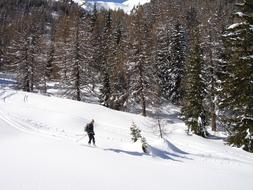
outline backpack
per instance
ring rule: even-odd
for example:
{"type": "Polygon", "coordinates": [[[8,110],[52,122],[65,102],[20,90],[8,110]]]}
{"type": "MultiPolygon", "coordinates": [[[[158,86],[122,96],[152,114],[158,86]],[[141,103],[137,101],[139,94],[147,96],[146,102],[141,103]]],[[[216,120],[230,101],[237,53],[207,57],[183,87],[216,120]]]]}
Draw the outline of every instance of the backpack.
{"type": "Polygon", "coordinates": [[[89,125],[88,123],[85,127],[84,131],[87,132],[88,132],[89,128],[88,130],[89,126],[89,125]]]}
{"type": "Polygon", "coordinates": [[[85,132],[90,133],[88,132],[92,132],[92,124],[90,123],[88,123],[85,128],[85,132]]]}

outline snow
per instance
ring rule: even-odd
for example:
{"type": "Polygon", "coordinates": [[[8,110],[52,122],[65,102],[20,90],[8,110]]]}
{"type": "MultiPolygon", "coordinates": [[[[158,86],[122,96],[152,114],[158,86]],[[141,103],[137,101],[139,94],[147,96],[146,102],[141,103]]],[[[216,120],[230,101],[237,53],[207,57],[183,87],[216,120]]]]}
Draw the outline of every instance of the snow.
{"type": "Polygon", "coordinates": [[[247,131],[246,129],[247,134],[245,138],[246,139],[250,139],[251,138],[251,134],[248,128],[247,131]]]}
{"type": "Polygon", "coordinates": [[[123,5],[124,4],[112,2],[95,1],[89,1],[84,7],[85,9],[92,10],[94,5],[94,3],[96,3],[97,9],[116,10],[120,10],[118,9],[124,10],[128,9],[128,7],[123,5]]]}
{"type": "Polygon", "coordinates": [[[240,59],[245,60],[249,60],[253,59],[253,55],[249,55],[249,56],[240,57],[240,59]]]}
{"type": "Polygon", "coordinates": [[[213,135],[209,140],[193,135],[186,135],[186,126],[179,118],[179,108],[171,105],[162,108],[162,122],[167,131],[166,139],[162,140],[155,134],[157,121],[155,119],[134,114],[126,113],[108,109],[99,105],[52,97],[12,90],[6,84],[9,79],[4,79],[4,85],[0,83],[0,182],[2,190],[81,190],[86,189],[99,190],[103,189],[118,190],[140,189],[151,190],[157,189],[162,190],[170,189],[185,190],[212,189],[233,190],[241,189],[248,190],[253,190],[253,155],[240,149],[225,145],[222,137],[213,135]],[[132,121],[142,130],[142,134],[150,145],[150,155],[142,153],[140,142],[131,143],[130,128],[132,121]],[[93,118],[95,119],[96,147],[86,145],[88,140],[83,130],[86,123],[93,118]]]}
{"type": "Polygon", "coordinates": [[[130,14],[134,7],[146,4],[146,3],[150,3],[150,0],[128,0],[124,2],[121,4],[127,7],[123,9],[127,14],[130,14]]]}
{"type": "Polygon", "coordinates": [[[243,24],[241,23],[235,23],[231,25],[227,28],[229,29],[233,29],[243,24]]]}
{"type": "Polygon", "coordinates": [[[133,8],[135,6],[139,5],[143,5],[150,2],[150,0],[128,0],[124,2],[121,4],[129,6],[133,8]]]}
{"type": "Polygon", "coordinates": [[[99,1],[92,1],[94,0],[88,1],[84,4],[83,5],[84,0],[73,0],[76,2],[80,5],[82,5],[85,9],[90,10],[94,9],[93,8],[94,3],[96,3],[97,7],[97,9],[103,9],[110,10],[108,9],[115,10],[123,10],[125,13],[130,14],[133,8],[139,5],[143,5],[150,2],[150,0],[128,0],[122,3],[109,2],[99,1]]]}
{"type": "MultiPolygon", "coordinates": [[[[228,28],[229,30],[234,29],[241,26],[246,25],[247,25],[247,22],[243,22],[239,23],[235,23],[229,26],[228,28]]],[[[252,30],[252,25],[248,25],[250,26],[250,30],[252,30]]]]}
{"type": "Polygon", "coordinates": [[[245,14],[239,11],[234,14],[240,17],[246,16],[245,15],[245,14]]]}

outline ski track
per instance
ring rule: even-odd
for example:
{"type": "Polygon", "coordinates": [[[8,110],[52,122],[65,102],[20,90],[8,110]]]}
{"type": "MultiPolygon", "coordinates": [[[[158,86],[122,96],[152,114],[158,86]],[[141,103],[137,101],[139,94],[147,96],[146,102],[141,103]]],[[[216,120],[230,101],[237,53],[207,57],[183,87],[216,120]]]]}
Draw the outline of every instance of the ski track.
{"type": "MultiPolygon", "coordinates": [[[[79,139],[75,137],[78,136],[83,136],[87,133],[79,134],[73,133],[65,131],[66,130],[56,128],[52,128],[48,126],[47,125],[33,120],[28,118],[23,118],[20,116],[11,114],[7,114],[0,110],[0,118],[7,123],[13,127],[26,133],[44,136],[47,137],[52,137],[57,139],[66,140],[74,142],[75,142],[79,139]]],[[[97,138],[100,139],[109,141],[122,142],[120,143],[125,142],[125,143],[129,142],[129,135],[123,135],[119,132],[115,132],[114,128],[119,131],[121,130],[111,125],[109,126],[110,130],[108,130],[108,125],[103,125],[105,126],[99,126],[100,131],[101,130],[106,131],[117,136],[117,135],[122,137],[116,138],[112,138],[108,136],[103,136],[97,135],[97,138]]],[[[127,130],[123,130],[124,132],[128,132],[127,130]]],[[[87,135],[85,140],[87,140],[87,135]]],[[[80,144],[79,142],[76,143],[80,144]]],[[[83,144],[83,142],[80,143],[83,144]]]]}

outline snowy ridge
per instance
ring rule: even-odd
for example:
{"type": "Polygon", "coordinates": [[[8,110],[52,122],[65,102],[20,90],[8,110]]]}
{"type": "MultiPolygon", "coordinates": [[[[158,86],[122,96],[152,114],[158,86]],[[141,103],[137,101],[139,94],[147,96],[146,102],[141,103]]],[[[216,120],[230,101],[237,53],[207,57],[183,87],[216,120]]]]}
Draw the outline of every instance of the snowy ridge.
{"type": "Polygon", "coordinates": [[[143,5],[150,2],[150,0],[128,0],[124,2],[121,4],[127,7],[124,9],[123,9],[126,13],[130,14],[134,7],[141,5],[143,5]]]}
{"type": "Polygon", "coordinates": [[[124,2],[121,4],[126,5],[130,7],[133,7],[138,5],[142,5],[150,2],[150,0],[128,0],[124,2]]]}
{"type": "Polygon", "coordinates": [[[150,2],[150,0],[128,0],[122,3],[109,2],[99,1],[93,1],[93,0],[85,2],[84,0],[73,0],[76,2],[80,5],[81,5],[86,9],[88,10],[92,10],[95,2],[96,4],[98,9],[103,9],[110,10],[108,9],[115,10],[123,10],[125,13],[130,14],[132,9],[137,6],[139,5],[143,5],[150,2]]]}
{"type": "Polygon", "coordinates": [[[120,3],[109,2],[97,1],[89,1],[85,6],[84,8],[88,10],[92,10],[95,3],[96,3],[97,8],[98,10],[102,9],[111,10],[123,10],[124,12],[128,12],[128,6],[124,5],[120,3]]]}

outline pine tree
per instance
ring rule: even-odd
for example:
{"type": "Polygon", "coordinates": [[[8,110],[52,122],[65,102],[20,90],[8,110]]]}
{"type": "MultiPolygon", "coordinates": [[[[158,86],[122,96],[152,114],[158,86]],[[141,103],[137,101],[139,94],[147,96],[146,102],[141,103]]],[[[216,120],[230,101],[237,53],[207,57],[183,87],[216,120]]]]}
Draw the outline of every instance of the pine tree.
{"type": "Polygon", "coordinates": [[[90,41],[89,42],[91,33],[89,19],[88,17],[78,5],[74,4],[67,4],[66,11],[60,19],[57,25],[56,38],[56,46],[54,64],[59,67],[59,73],[63,87],[65,91],[65,95],[76,100],[80,101],[86,97],[83,91],[82,93],[82,88],[88,89],[89,84],[91,84],[90,69],[89,69],[92,56],[92,49],[90,41]]]}
{"type": "Polygon", "coordinates": [[[101,82],[102,84],[100,90],[100,98],[99,96],[100,102],[101,104],[107,107],[111,107],[110,100],[112,92],[111,87],[111,77],[112,73],[111,64],[109,61],[109,53],[111,49],[112,35],[112,16],[111,11],[106,11],[105,14],[105,20],[102,37],[102,41],[101,60],[101,82]]]}
{"type": "Polygon", "coordinates": [[[209,34],[204,37],[205,55],[205,68],[206,88],[207,92],[206,99],[206,105],[205,105],[208,109],[209,114],[208,121],[210,117],[211,123],[211,127],[212,131],[217,131],[217,123],[219,122],[218,107],[217,102],[218,104],[218,90],[220,86],[218,78],[221,72],[224,72],[224,69],[222,67],[222,52],[224,48],[221,37],[222,33],[224,30],[224,23],[222,19],[224,16],[224,6],[220,3],[219,5],[215,6],[214,15],[210,17],[204,29],[206,34],[209,34]]]}
{"type": "Polygon", "coordinates": [[[126,68],[125,59],[126,61],[126,54],[128,46],[127,37],[127,30],[124,25],[122,16],[117,12],[115,16],[117,20],[116,20],[112,30],[112,35],[111,50],[108,56],[108,59],[111,65],[112,73],[110,81],[111,81],[111,90],[110,107],[117,110],[122,110],[125,106],[128,96],[128,84],[126,68]]]}
{"type": "Polygon", "coordinates": [[[152,55],[151,57],[152,50],[151,46],[152,42],[152,26],[148,20],[148,12],[145,12],[143,8],[139,8],[138,14],[133,15],[133,22],[131,28],[130,40],[132,44],[131,49],[129,57],[128,71],[130,74],[129,78],[130,78],[129,84],[130,88],[130,95],[129,99],[135,103],[139,104],[141,107],[142,115],[145,116],[147,115],[147,106],[150,105],[155,104],[157,100],[157,96],[159,91],[159,86],[155,74],[155,66],[152,62],[152,55]]]}
{"type": "Polygon", "coordinates": [[[55,74],[54,72],[55,68],[53,64],[54,63],[55,49],[54,42],[55,44],[55,24],[52,20],[50,24],[50,31],[49,46],[47,54],[47,63],[46,68],[47,66],[46,76],[49,80],[55,78],[56,78],[55,74]]]}
{"type": "Polygon", "coordinates": [[[17,73],[17,77],[19,85],[23,90],[29,92],[33,92],[35,87],[38,83],[40,75],[39,76],[40,71],[37,70],[38,62],[39,64],[38,58],[41,51],[39,46],[40,42],[40,38],[42,33],[41,19],[39,10],[35,8],[28,13],[23,13],[24,16],[16,24],[14,31],[15,37],[13,37],[7,50],[7,56],[9,60],[10,64],[9,63],[9,68],[17,73]]]}
{"type": "Polygon", "coordinates": [[[135,123],[132,123],[132,126],[130,128],[131,133],[130,133],[132,137],[132,141],[135,142],[137,142],[139,138],[140,140],[142,138],[141,134],[141,130],[139,129],[135,123]]]}
{"type": "Polygon", "coordinates": [[[7,37],[9,32],[7,32],[7,20],[6,16],[7,14],[7,10],[6,10],[2,8],[0,12],[0,71],[1,71],[6,60],[5,55],[5,53],[4,53],[6,49],[6,40],[9,38],[7,37]]]}
{"type": "Polygon", "coordinates": [[[169,94],[170,92],[169,83],[170,85],[170,75],[169,77],[170,65],[171,58],[170,51],[170,38],[169,31],[170,25],[166,26],[163,25],[157,28],[159,29],[156,32],[156,42],[154,52],[154,59],[156,71],[157,78],[161,92],[160,92],[163,99],[169,100],[170,98],[169,94]]]}
{"type": "Polygon", "coordinates": [[[59,19],[59,20],[56,25],[55,42],[55,49],[53,62],[52,64],[56,65],[59,69],[58,74],[63,87],[65,87],[69,86],[68,81],[69,72],[68,68],[71,62],[71,40],[72,42],[71,36],[70,23],[71,23],[70,19],[71,19],[69,14],[65,13],[59,19]]]}
{"type": "Polygon", "coordinates": [[[89,64],[91,59],[92,49],[90,42],[89,43],[90,37],[90,32],[88,19],[86,14],[81,11],[83,10],[79,7],[75,8],[74,6],[74,17],[73,34],[72,32],[73,38],[73,49],[72,53],[73,55],[72,60],[73,64],[73,68],[71,71],[71,76],[72,76],[70,80],[73,80],[73,88],[76,100],[81,101],[82,99],[82,94],[81,90],[84,86],[85,87],[87,88],[91,81],[90,82],[89,71],[89,64]]]}
{"type": "Polygon", "coordinates": [[[202,125],[201,124],[200,126],[198,121],[201,114],[202,113],[204,113],[203,101],[205,96],[205,85],[202,72],[203,70],[203,63],[204,65],[203,56],[203,52],[201,46],[200,48],[200,44],[198,28],[194,28],[196,29],[193,32],[192,44],[193,43],[191,50],[186,66],[185,92],[184,100],[183,101],[182,114],[185,122],[188,127],[188,132],[192,132],[198,135],[205,136],[204,130],[205,132],[205,130],[202,125]]]}
{"type": "Polygon", "coordinates": [[[185,29],[182,24],[181,24],[177,21],[174,27],[175,27],[172,34],[172,38],[170,46],[171,46],[171,54],[170,67],[168,75],[169,77],[168,81],[169,81],[168,87],[169,91],[169,98],[172,102],[177,104],[180,103],[184,94],[183,89],[183,83],[182,85],[183,78],[185,74],[185,69],[186,53],[187,49],[186,38],[186,33],[185,29]]]}
{"type": "Polygon", "coordinates": [[[42,31],[43,35],[40,40],[38,45],[40,49],[40,51],[38,57],[38,63],[36,67],[36,70],[38,70],[39,79],[38,82],[39,83],[38,90],[42,91],[43,93],[47,93],[48,84],[47,83],[57,78],[57,67],[54,63],[55,55],[55,25],[56,21],[55,19],[49,10],[44,10],[40,17],[43,18],[42,23],[42,31]]]}
{"type": "Polygon", "coordinates": [[[228,140],[230,144],[239,147],[243,147],[243,149],[248,151],[253,152],[253,81],[253,31],[253,2],[250,0],[244,0],[243,2],[237,4],[240,10],[234,14],[238,20],[237,22],[228,27],[224,35],[225,54],[226,72],[222,84],[222,88],[220,92],[224,95],[219,104],[221,110],[224,116],[223,124],[229,127],[231,134],[228,140]]]}
{"type": "Polygon", "coordinates": [[[101,83],[100,79],[102,63],[102,40],[101,23],[99,17],[99,13],[97,10],[97,6],[95,2],[94,5],[94,6],[90,15],[90,30],[91,34],[90,39],[90,43],[92,48],[92,52],[91,56],[92,58],[90,64],[91,73],[97,73],[97,74],[90,77],[91,81],[91,90],[92,92],[95,91],[96,86],[101,83]]]}
{"type": "Polygon", "coordinates": [[[132,137],[132,140],[134,143],[137,142],[139,139],[141,143],[141,147],[144,153],[148,153],[150,152],[148,142],[147,144],[146,138],[141,135],[141,131],[133,121],[131,128],[130,126],[130,129],[131,133],[130,133],[132,137]]]}

